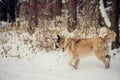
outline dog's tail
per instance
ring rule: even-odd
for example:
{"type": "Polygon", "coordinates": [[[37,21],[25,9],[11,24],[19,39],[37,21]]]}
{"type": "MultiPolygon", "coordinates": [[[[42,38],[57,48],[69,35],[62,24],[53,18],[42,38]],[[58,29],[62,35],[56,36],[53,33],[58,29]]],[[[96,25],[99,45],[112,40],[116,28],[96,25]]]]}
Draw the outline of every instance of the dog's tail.
{"type": "Polygon", "coordinates": [[[110,42],[115,41],[116,37],[116,33],[113,31],[105,27],[103,27],[100,29],[100,33],[99,36],[106,40],[108,42],[110,42]]]}

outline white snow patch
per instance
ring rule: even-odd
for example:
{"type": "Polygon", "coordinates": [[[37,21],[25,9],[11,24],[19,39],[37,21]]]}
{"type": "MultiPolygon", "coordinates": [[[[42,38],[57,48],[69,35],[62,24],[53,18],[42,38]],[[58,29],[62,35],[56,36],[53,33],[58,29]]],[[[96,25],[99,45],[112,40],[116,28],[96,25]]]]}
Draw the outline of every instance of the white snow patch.
{"type": "Polygon", "coordinates": [[[10,24],[9,23],[4,21],[0,21],[0,27],[6,27],[10,24]]]}
{"type": "MultiPolygon", "coordinates": [[[[120,54],[116,53],[118,54],[113,58],[112,57],[111,63],[111,67],[109,69],[105,69],[103,64],[93,56],[91,57],[84,58],[79,61],[81,61],[78,69],[76,70],[75,70],[70,66],[67,64],[69,60],[69,58],[67,54],[60,51],[55,51],[47,52],[43,50],[39,52],[39,54],[34,55],[34,57],[28,60],[26,59],[19,59],[21,60],[10,58],[12,57],[4,58],[0,57],[0,80],[119,80],[120,78],[119,73],[120,75],[120,62],[119,64],[120,58],[120,54]]],[[[117,52],[117,49],[114,51],[117,52]]]]}

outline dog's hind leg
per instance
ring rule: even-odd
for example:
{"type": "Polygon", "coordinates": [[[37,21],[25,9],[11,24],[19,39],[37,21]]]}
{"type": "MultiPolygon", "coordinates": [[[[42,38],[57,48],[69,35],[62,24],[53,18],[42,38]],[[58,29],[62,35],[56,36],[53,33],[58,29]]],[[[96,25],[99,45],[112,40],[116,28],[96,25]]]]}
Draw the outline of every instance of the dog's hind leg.
{"type": "Polygon", "coordinates": [[[106,69],[110,67],[110,61],[109,63],[106,59],[106,56],[102,55],[97,55],[96,53],[96,57],[101,61],[104,63],[106,69]]]}
{"type": "Polygon", "coordinates": [[[94,52],[97,58],[104,63],[106,69],[110,67],[110,56],[106,56],[107,52],[103,49],[95,49],[94,52]],[[106,60],[106,58],[107,58],[107,59],[106,60]]]}
{"type": "Polygon", "coordinates": [[[110,67],[110,63],[111,59],[110,55],[106,55],[105,57],[108,63],[108,67],[110,67]]]}

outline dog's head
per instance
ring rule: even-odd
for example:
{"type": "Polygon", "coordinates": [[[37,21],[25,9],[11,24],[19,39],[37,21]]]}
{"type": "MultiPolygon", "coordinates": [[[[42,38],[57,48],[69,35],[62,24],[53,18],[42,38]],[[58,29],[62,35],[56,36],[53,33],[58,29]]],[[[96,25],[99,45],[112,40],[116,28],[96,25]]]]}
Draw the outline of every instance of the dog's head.
{"type": "Polygon", "coordinates": [[[56,48],[60,48],[63,49],[64,52],[64,46],[65,38],[62,36],[57,35],[57,41],[55,46],[56,48]]]}

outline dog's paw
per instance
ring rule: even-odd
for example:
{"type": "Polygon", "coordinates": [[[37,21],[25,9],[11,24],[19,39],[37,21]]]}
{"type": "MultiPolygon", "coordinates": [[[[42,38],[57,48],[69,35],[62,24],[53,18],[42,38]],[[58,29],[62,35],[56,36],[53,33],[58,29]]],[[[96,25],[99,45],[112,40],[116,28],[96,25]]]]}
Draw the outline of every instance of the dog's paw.
{"type": "Polygon", "coordinates": [[[78,67],[74,65],[70,65],[75,69],[78,69],[78,67]]]}
{"type": "Polygon", "coordinates": [[[110,68],[110,64],[109,64],[105,66],[105,70],[106,69],[110,68]]]}

